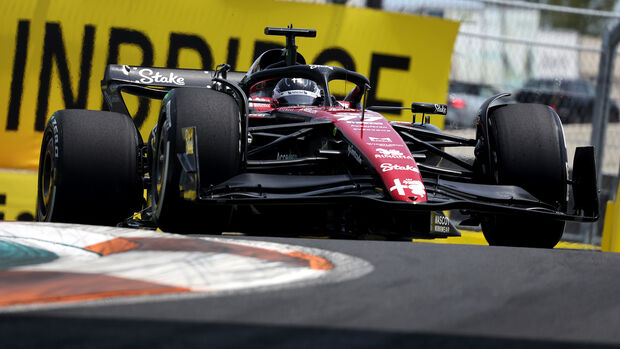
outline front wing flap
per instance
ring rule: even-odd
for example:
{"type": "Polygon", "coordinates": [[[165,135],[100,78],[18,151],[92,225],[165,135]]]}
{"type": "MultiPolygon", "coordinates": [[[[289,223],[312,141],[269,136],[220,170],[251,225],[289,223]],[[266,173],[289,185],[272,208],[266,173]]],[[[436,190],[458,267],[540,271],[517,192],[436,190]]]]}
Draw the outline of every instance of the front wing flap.
{"type": "Polygon", "coordinates": [[[517,186],[477,184],[444,180],[425,180],[428,195],[427,202],[416,203],[397,201],[387,197],[381,188],[374,183],[372,176],[298,176],[267,174],[246,174],[236,176],[221,184],[202,191],[198,201],[207,204],[253,205],[324,205],[336,204],[382,208],[402,212],[422,212],[452,210],[467,210],[478,213],[532,216],[561,220],[592,222],[598,219],[598,215],[574,214],[559,211],[537,199],[525,190],[517,186]]]}

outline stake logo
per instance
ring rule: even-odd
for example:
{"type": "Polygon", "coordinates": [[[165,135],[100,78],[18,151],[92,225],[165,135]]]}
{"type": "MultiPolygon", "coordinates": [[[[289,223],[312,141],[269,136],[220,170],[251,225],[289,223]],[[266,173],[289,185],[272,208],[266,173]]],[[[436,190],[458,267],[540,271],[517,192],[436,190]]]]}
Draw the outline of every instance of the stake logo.
{"type": "Polygon", "coordinates": [[[388,163],[382,163],[380,166],[382,170],[382,172],[386,172],[394,170],[401,171],[410,171],[414,172],[419,173],[418,169],[412,165],[408,165],[404,166],[396,164],[388,163]]]}
{"type": "Polygon", "coordinates": [[[444,116],[447,112],[447,108],[446,105],[438,104],[434,104],[435,110],[435,112],[439,114],[444,114],[444,116]]]}
{"type": "Polygon", "coordinates": [[[170,72],[168,76],[163,75],[150,69],[142,69],[137,72],[142,78],[136,81],[137,82],[144,84],[160,83],[164,83],[173,84],[181,86],[185,85],[184,78],[174,74],[173,72],[170,72]]]}

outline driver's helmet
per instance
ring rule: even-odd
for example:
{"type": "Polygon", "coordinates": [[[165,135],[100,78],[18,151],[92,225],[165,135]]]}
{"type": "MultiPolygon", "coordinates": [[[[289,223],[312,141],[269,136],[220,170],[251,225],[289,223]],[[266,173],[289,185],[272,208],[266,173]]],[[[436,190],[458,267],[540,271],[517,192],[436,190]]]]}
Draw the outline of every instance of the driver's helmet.
{"type": "Polygon", "coordinates": [[[317,84],[311,80],[300,78],[284,78],[279,81],[274,89],[273,99],[277,106],[298,106],[319,105],[321,98],[321,92],[317,84]]]}

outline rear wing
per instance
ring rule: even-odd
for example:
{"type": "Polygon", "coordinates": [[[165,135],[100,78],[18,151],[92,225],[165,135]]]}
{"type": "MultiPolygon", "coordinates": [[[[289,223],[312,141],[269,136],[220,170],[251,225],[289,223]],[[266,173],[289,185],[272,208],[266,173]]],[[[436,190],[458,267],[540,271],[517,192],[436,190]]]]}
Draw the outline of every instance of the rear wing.
{"type": "Polygon", "coordinates": [[[123,92],[139,96],[157,99],[163,99],[166,93],[173,88],[192,87],[208,88],[213,85],[213,78],[221,78],[238,84],[247,72],[182,69],[177,69],[120,65],[108,65],[105,70],[104,79],[100,82],[105,101],[111,111],[130,115],[121,94],[123,92]]]}

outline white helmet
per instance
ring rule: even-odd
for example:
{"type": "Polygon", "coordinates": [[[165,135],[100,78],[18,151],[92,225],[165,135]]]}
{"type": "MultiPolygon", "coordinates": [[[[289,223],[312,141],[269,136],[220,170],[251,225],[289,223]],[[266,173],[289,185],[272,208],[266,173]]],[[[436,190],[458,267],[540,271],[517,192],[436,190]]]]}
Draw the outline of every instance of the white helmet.
{"type": "Polygon", "coordinates": [[[278,106],[319,105],[321,98],[321,92],[317,84],[311,80],[300,78],[284,78],[279,81],[274,89],[273,99],[278,106]]]}

